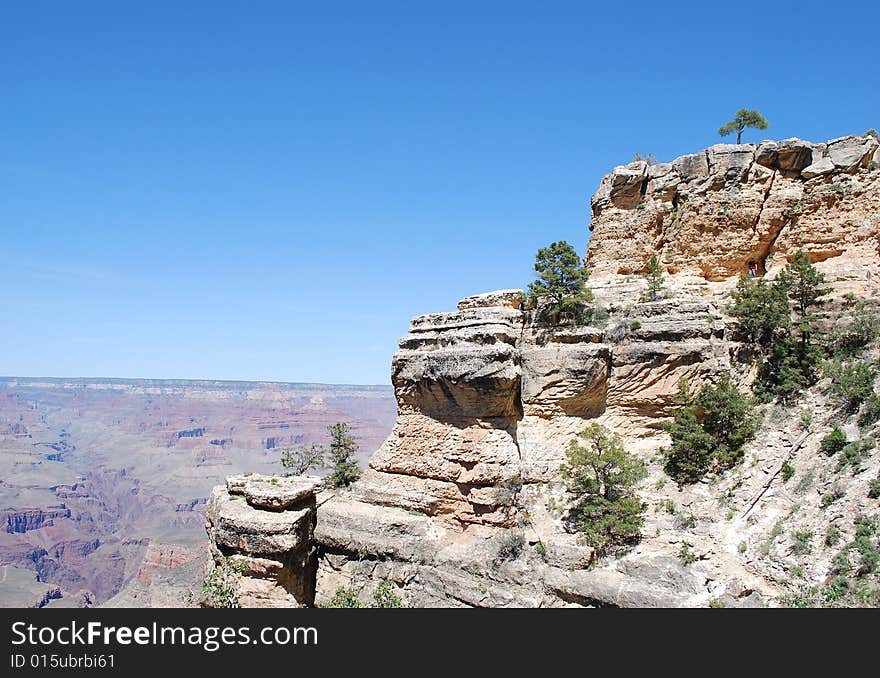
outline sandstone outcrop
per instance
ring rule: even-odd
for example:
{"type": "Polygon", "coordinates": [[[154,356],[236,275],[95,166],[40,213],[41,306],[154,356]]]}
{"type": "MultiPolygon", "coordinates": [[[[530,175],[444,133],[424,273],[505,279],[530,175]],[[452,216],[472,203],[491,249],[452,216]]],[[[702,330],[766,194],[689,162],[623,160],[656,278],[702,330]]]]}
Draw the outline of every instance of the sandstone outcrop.
{"type": "Polygon", "coordinates": [[[240,605],[247,607],[282,607],[313,604],[314,596],[314,554],[313,534],[315,519],[315,491],[321,480],[299,477],[283,478],[255,475],[241,475],[228,477],[226,485],[213,488],[206,510],[207,528],[211,545],[211,554],[215,565],[227,560],[241,572],[238,594],[240,605]]]}
{"type": "Polygon", "coordinates": [[[804,248],[831,279],[851,279],[856,286],[880,274],[880,167],[876,158],[880,144],[874,135],[844,137],[820,144],[794,139],[739,145],[719,144],[696,154],[680,157],[670,163],[649,165],[643,160],[619,167],[604,178],[592,199],[592,237],[585,261],[595,277],[641,273],[648,258],[657,253],[667,273],[698,276],[711,282],[734,279],[747,272],[750,261],[755,261],[761,273],[778,271],[798,249],[804,248]]]}

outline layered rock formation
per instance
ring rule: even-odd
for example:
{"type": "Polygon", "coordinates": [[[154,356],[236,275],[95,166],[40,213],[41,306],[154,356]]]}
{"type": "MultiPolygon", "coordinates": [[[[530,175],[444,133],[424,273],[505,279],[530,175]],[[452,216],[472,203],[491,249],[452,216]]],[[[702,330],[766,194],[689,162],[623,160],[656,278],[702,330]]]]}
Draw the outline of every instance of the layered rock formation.
{"type": "Polygon", "coordinates": [[[796,250],[803,248],[834,278],[875,279],[880,271],[880,240],[880,144],[875,136],[847,136],[818,145],[797,139],[738,145],[719,144],[701,152],[654,165],[641,161],[618,167],[603,179],[592,201],[592,236],[586,262],[595,277],[639,273],[650,256],[657,254],[668,273],[694,275],[714,282],[746,274],[750,261],[755,261],[761,273],[778,271],[796,250]]]}
{"type": "MultiPolygon", "coordinates": [[[[315,503],[315,603],[326,604],[340,587],[355,591],[366,601],[379,582],[393,581],[405,603],[416,606],[706,606],[712,599],[728,606],[760,606],[780,593],[780,563],[788,562],[781,552],[771,564],[744,556],[741,544],[758,543],[795,501],[777,481],[782,461],[816,452],[819,436],[801,434],[796,416],[788,416],[746,453],[746,463],[711,487],[675,488],[663,474],[657,452],[669,440],[661,425],[672,413],[678,381],[686,377],[694,386],[728,372],[745,384],[751,373],[724,313],[730,287],[752,260],[772,274],[799,248],[807,249],[833,282],[836,296],[853,289],[876,292],[880,262],[880,176],[875,137],[848,137],[819,145],[795,140],[738,146],[722,145],[660,166],[637,163],[613,170],[593,199],[593,234],[587,255],[596,310],[592,324],[551,326],[522,309],[519,289],[468,296],[454,312],[416,316],[392,361],[392,378],[399,411],[393,431],[373,457],[361,480],[348,491],[320,492],[315,503]],[[637,490],[648,505],[642,543],[623,558],[600,561],[567,528],[558,506],[562,497],[559,469],[568,442],[594,419],[613,429],[648,465],[651,475],[637,490]],[[643,301],[645,281],[636,274],[653,253],[658,253],[668,275],[658,300],[643,301]]],[[[211,515],[232,511],[231,487],[216,489],[208,508],[211,515]]],[[[830,421],[834,408],[815,403],[816,420],[830,421]]],[[[272,530],[293,529],[290,519],[272,525],[272,530]]],[[[295,576],[311,576],[310,563],[295,576]]]]}
{"type": "Polygon", "coordinates": [[[320,480],[304,478],[283,478],[255,475],[241,475],[228,477],[226,485],[214,487],[207,505],[206,516],[212,556],[215,565],[228,560],[241,574],[238,594],[240,605],[247,607],[273,607],[312,604],[314,599],[314,557],[313,532],[315,520],[315,490],[320,480]]]}

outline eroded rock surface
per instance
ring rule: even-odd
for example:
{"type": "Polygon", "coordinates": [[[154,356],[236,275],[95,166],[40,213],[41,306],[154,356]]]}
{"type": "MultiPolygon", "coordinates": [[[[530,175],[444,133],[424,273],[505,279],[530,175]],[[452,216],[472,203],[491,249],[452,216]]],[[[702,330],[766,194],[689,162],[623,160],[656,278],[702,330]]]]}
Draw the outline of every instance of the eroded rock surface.
{"type": "Polygon", "coordinates": [[[718,144],[698,154],[681,157],[670,163],[651,165],[641,161],[618,167],[605,177],[592,199],[592,236],[586,260],[595,277],[639,273],[650,256],[658,254],[667,273],[692,275],[716,282],[746,274],[750,261],[756,262],[761,272],[779,270],[798,249],[804,248],[831,278],[854,278],[861,282],[880,273],[877,251],[880,232],[880,173],[876,157],[880,144],[875,136],[844,137],[820,144],[794,139],[740,145],[718,144]]]}
{"type": "MultiPolygon", "coordinates": [[[[297,509],[297,491],[264,478],[233,479],[209,501],[209,531],[219,550],[274,563],[260,578],[280,580],[288,567],[299,567],[296,577],[312,577],[315,604],[326,605],[340,587],[353,591],[366,603],[379,583],[392,582],[404,603],[415,606],[706,606],[711,602],[732,607],[766,606],[785,589],[785,568],[800,568],[819,582],[831,559],[824,549],[818,565],[809,567],[791,556],[775,525],[785,516],[822,516],[818,492],[829,492],[827,461],[818,456],[819,434],[800,432],[797,413],[787,413],[748,448],[743,466],[709,483],[680,489],[662,473],[660,451],[669,441],[662,424],[673,414],[679,380],[686,378],[693,388],[727,373],[746,386],[754,373],[725,313],[731,287],[752,261],[772,276],[798,248],[805,248],[828,276],[836,300],[857,289],[864,299],[877,294],[880,179],[877,138],[867,135],[814,144],[795,139],[751,145],[722,145],[663,164],[633,163],[609,173],[593,198],[593,233],[586,259],[594,274],[589,284],[601,313],[592,324],[551,326],[523,307],[521,290],[504,290],[467,297],[455,311],[415,317],[392,362],[392,379],[399,410],[395,426],[352,489],[319,493],[313,507],[297,509]],[[599,561],[563,521],[560,469],[568,443],[593,420],[620,434],[629,450],[645,460],[650,476],[636,489],[647,506],[642,543],[621,557],[599,561]],[[663,288],[653,301],[645,301],[645,281],[637,274],[656,252],[666,270],[663,288]],[[802,485],[818,484],[806,498],[781,485],[780,468],[785,460],[797,460],[802,485]],[[311,538],[315,561],[304,558],[311,538]]],[[[846,506],[849,518],[864,509],[868,479],[880,462],[875,454],[846,506]]],[[[831,422],[835,408],[818,399],[814,404],[816,421],[831,422]]],[[[309,597],[272,595],[279,604],[309,597]]]]}

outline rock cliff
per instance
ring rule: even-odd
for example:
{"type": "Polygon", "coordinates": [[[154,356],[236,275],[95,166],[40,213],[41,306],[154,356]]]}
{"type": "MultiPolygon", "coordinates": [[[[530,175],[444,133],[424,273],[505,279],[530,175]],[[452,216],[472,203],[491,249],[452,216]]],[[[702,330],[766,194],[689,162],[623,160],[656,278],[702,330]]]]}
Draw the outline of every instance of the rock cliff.
{"type": "MultiPolygon", "coordinates": [[[[772,276],[799,247],[807,250],[832,281],[836,299],[857,288],[865,299],[876,297],[880,271],[880,176],[877,139],[866,135],[813,144],[795,139],[742,146],[721,145],[659,166],[636,161],[607,175],[593,199],[592,236],[586,258],[597,309],[592,324],[550,326],[522,307],[519,289],[469,296],[454,311],[414,317],[392,361],[392,379],[399,410],[394,428],[351,491],[319,491],[313,502],[314,530],[310,537],[304,515],[234,499],[239,479],[215,489],[207,509],[216,562],[233,552],[263,558],[256,544],[271,534],[297,532],[296,542],[268,549],[275,567],[294,561],[276,554],[313,546],[314,564],[298,551],[294,576],[314,583],[302,585],[295,601],[325,605],[340,587],[367,599],[379,583],[392,581],[405,603],[415,606],[706,606],[712,600],[728,606],[765,605],[785,590],[793,570],[816,582],[826,575],[831,552],[819,546],[809,563],[780,534],[776,524],[798,514],[807,526],[822,521],[821,498],[836,481],[824,460],[816,460],[820,431],[836,414],[818,391],[807,397],[816,421],[806,432],[797,413],[767,409],[772,422],[751,446],[741,467],[709,483],[679,489],[664,476],[657,453],[669,440],[661,425],[670,417],[679,378],[698,384],[727,372],[746,384],[752,373],[724,313],[730,287],[752,262],[772,276]],[[567,443],[593,419],[607,425],[647,462],[650,474],[637,490],[648,506],[641,544],[621,558],[600,561],[567,530],[555,505],[561,494],[559,470],[567,443]],[[643,302],[644,280],[637,275],[656,252],[668,276],[660,299],[643,302]],[[779,476],[782,463],[797,462],[797,485],[784,486],[779,476]],[[219,529],[235,513],[236,529],[219,529]]],[[[868,510],[866,484],[880,469],[880,454],[865,462],[866,474],[848,482],[853,492],[836,505],[842,535],[853,531],[851,517],[868,510]]],[[[279,502],[278,487],[263,483],[271,495],[279,502]]],[[[247,587],[262,575],[252,568],[247,587]]]]}
{"type": "Polygon", "coordinates": [[[876,280],[880,263],[877,252],[880,245],[880,149],[876,136],[847,136],[818,145],[797,139],[738,145],[719,144],[701,152],[650,166],[644,160],[615,168],[603,181],[592,199],[592,236],[586,262],[595,277],[639,273],[650,256],[657,253],[668,273],[698,276],[715,282],[746,274],[750,261],[755,261],[761,271],[776,272],[796,250],[803,248],[835,279],[876,280]]]}

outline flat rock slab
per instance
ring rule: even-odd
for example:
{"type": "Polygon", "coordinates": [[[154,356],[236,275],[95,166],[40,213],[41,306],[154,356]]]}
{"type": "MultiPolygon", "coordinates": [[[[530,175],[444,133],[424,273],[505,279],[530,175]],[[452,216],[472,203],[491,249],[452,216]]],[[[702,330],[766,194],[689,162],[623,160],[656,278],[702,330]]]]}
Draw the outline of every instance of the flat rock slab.
{"type": "Polygon", "coordinates": [[[229,494],[224,486],[217,486],[213,490],[208,502],[206,513],[215,544],[236,550],[245,554],[261,556],[271,556],[291,551],[305,545],[311,533],[312,508],[306,508],[296,511],[268,511],[251,506],[241,496],[229,494]]]}
{"type": "Polygon", "coordinates": [[[549,590],[563,599],[583,605],[634,608],[666,608],[687,606],[690,602],[689,597],[681,592],[671,590],[650,581],[628,576],[622,573],[610,570],[585,570],[572,572],[549,567],[545,576],[545,584],[549,590]]]}
{"type": "Polygon", "coordinates": [[[283,511],[305,503],[312,499],[322,482],[321,478],[309,476],[295,476],[283,477],[252,474],[231,476],[227,478],[227,490],[230,495],[242,495],[251,506],[270,511],[283,511]]]}
{"type": "Polygon", "coordinates": [[[474,308],[495,307],[506,307],[516,309],[521,308],[523,293],[521,289],[508,289],[479,294],[470,296],[458,302],[458,309],[462,310],[474,308]]]}

